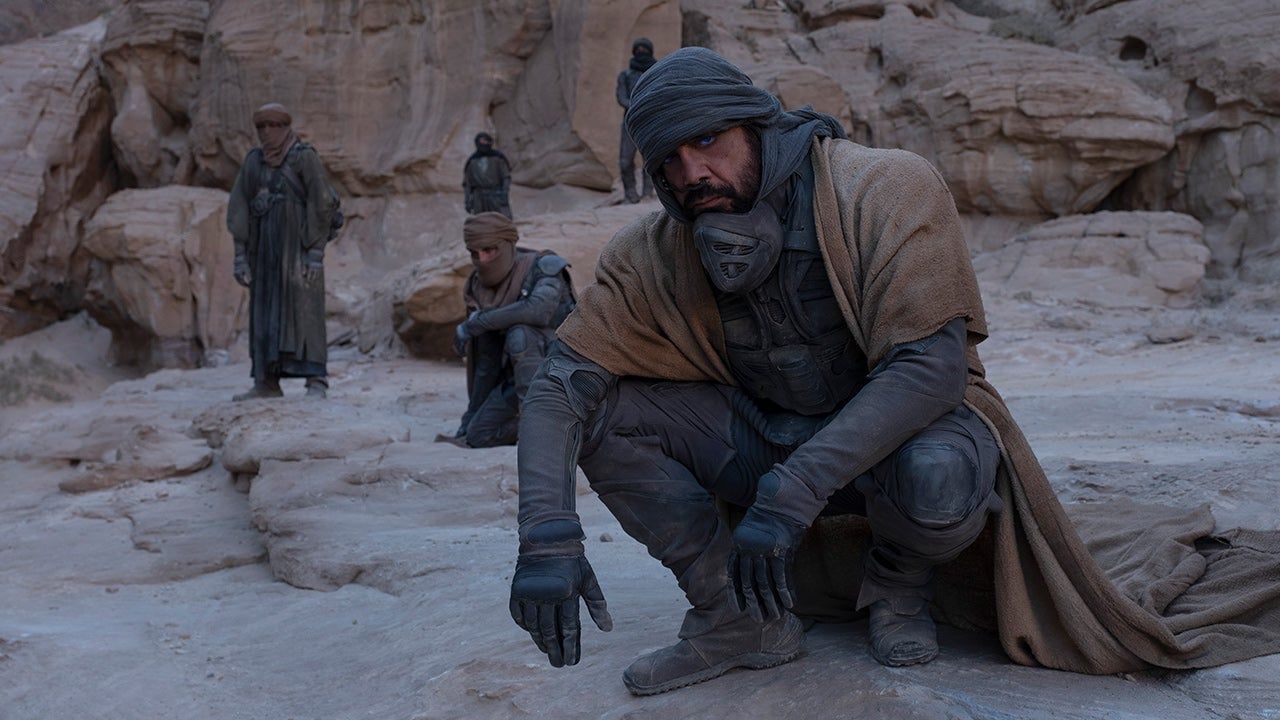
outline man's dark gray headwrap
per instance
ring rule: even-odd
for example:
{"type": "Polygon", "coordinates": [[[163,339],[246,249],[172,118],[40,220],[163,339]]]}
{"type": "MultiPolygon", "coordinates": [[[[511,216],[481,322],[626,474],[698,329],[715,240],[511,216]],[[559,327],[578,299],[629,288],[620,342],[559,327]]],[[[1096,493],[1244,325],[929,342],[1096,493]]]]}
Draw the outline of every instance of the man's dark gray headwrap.
{"type": "Polygon", "coordinates": [[[627,130],[644,158],[644,171],[652,177],[660,199],[670,215],[681,222],[690,222],[667,187],[661,175],[662,162],[682,144],[705,134],[720,132],[739,125],[752,125],[761,138],[761,184],[757,202],[785,182],[809,151],[813,137],[847,137],[838,120],[807,107],[797,111],[784,111],[778,99],[764,89],[754,86],[750,78],[726,59],[706,48],[688,47],[672,53],[658,62],[643,75],[633,89],[630,107],[624,116],[627,130]]]}

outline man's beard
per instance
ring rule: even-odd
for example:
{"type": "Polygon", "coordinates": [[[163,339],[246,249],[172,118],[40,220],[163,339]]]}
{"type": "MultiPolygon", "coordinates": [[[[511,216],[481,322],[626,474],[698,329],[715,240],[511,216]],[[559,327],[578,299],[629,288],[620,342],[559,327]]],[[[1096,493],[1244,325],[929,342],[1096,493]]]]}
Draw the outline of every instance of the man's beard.
{"type": "Polygon", "coordinates": [[[709,210],[705,208],[699,209],[693,206],[701,200],[724,197],[730,200],[730,207],[726,212],[738,214],[749,212],[755,204],[760,187],[760,141],[756,132],[748,131],[748,140],[749,150],[746,164],[733,186],[704,183],[687,190],[681,209],[689,216],[694,217],[709,210]]]}

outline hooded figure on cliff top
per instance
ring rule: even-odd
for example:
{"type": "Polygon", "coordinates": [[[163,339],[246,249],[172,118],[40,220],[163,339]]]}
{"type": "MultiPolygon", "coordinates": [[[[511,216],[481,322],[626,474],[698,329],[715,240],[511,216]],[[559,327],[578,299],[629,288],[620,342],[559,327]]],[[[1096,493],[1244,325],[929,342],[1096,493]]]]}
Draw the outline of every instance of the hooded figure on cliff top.
{"type": "Polygon", "coordinates": [[[512,215],[509,203],[509,190],[511,182],[509,162],[504,154],[494,147],[494,139],[489,133],[481,132],[474,137],[475,150],[465,163],[463,184],[465,208],[468,214],[477,214],[487,212],[498,212],[511,219],[512,215]]]}

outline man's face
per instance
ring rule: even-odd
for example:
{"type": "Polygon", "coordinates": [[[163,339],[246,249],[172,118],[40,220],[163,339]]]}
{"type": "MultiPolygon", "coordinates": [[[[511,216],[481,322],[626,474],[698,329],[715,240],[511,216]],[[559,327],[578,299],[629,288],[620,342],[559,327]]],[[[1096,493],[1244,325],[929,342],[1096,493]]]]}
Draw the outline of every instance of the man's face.
{"type": "Polygon", "coordinates": [[[720,132],[702,135],[680,146],[662,162],[661,171],[676,201],[689,217],[695,217],[704,212],[722,212],[743,213],[749,211],[755,202],[760,183],[760,151],[758,137],[743,125],[720,132]]]}
{"type": "Polygon", "coordinates": [[[469,251],[472,263],[477,268],[489,265],[499,258],[500,249],[496,243],[495,244],[482,247],[469,251]]]}
{"type": "Polygon", "coordinates": [[[285,123],[275,120],[270,120],[257,123],[256,128],[260,142],[264,144],[270,144],[276,141],[286,133],[289,126],[285,123]]]}

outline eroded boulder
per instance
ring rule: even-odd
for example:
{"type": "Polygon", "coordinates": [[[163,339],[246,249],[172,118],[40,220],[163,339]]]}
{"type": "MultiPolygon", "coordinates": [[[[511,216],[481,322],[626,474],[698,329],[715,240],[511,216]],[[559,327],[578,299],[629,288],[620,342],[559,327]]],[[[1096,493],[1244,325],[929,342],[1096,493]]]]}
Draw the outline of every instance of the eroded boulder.
{"type": "Polygon", "coordinates": [[[513,523],[519,500],[512,447],[461,453],[453,445],[398,442],[328,460],[265,461],[252,484],[249,497],[253,523],[263,534],[273,575],[296,587],[330,591],[355,582],[394,594],[415,577],[449,568],[448,556],[438,545],[438,529],[454,527],[464,530],[513,523]]]}
{"type": "Polygon", "coordinates": [[[12,337],[48,324],[80,306],[88,265],[78,246],[84,223],[113,188],[108,130],[111,118],[111,99],[102,87],[96,64],[106,25],[102,19],[46,37],[0,47],[0,169],[0,282],[0,338],[12,337]]]}
{"type": "Polygon", "coordinates": [[[1260,283],[1280,280],[1280,42],[1280,6],[1270,0],[1231,0],[1209,3],[1186,0],[1127,0],[1115,2],[1092,1],[1067,8],[1077,16],[1061,34],[1062,46],[1101,58],[1151,93],[1165,98],[1173,110],[1178,143],[1169,155],[1139,170],[1116,194],[1114,207],[1155,210],[1169,209],[1193,215],[1205,224],[1205,240],[1212,251],[1211,273],[1219,278],[1235,275],[1260,283]]]}
{"type": "Polygon", "coordinates": [[[100,459],[80,465],[78,474],[59,483],[59,489],[69,493],[78,493],[107,489],[129,482],[145,482],[192,474],[209,466],[212,461],[212,450],[204,440],[191,438],[171,430],[144,424],[134,426],[120,444],[109,451],[100,459]]]}
{"type": "Polygon", "coordinates": [[[247,323],[247,292],[232,279],[234,244],[225,227],[227,193],[216,189],[172,186],[146,190],[125,190],[111,196],[87,225],[83,248],[94,260],[86,299],[96,320],[113,331],[113,354],[118,361],[148,367],[199,366],[207,353],[229,347],[247,323]]]}
{"type": "Polygon", "coordinates": [[[212,446],[222,448],[221,464],[233,474],[250,477],[258,473],[262,463],[270,460],[291,461],[318,459],[344,458],[361,450],[410,440],[410,430],[403,422],[372,409],[334,402],[321,402],[301,398],[285,400],[278,399],[226,403],[213,406],[193,419],[190,434],[203,438],[212,446]]]}
{"type": "Polygon", "coordinates": [[[809,34],[812,47],[794,46],[804,62],[824,67],[847,91],[855,122],[855,137],[877,146],[906,148],[929,158],[944,175],[961,211],[1043,217],[1091,211],[1136,168],[1162,157],[1173,146],[1172,112],[1164,101],[1150,95],[1100,60],[1027,42],[994,37],[914,16],[904,8],[893,5],[881,20],[841,24],[809,34]]]}
{"type": "Polygon", "coordinates": [[[128,186],[147,187],[187,183],[192,175],[193,165],[187,134],[190,123],[190,111],[198,86],[200,55],[209,8],[209,0],[131,0],[110,16],[102,49],[103,74],[112,93],[115,111],[110,130],[114,156],[128,186]]]}
{"type": "Polygon", "coordinates": [[[679,45],[679,7],[675,0],[550,4],[534,0],[417,0],[405,3],[348,3],[335,0],[307,0],[268,9],[251,0],[228,0],[213,6],[200,62],[200,81],[191,130],[198,182],[227,186],[253,141],[252,110],[266,101],[280,101],[290,109],[301,136],[315,144],[333,178],[351,194],[458,191],[462,165],[473,149],[472,135],[497,126],[498,144],[513,161],[516,181],[540,185],[562,182],[609,189],[618,133],[601,116],[622,117],[613,99],[613,83],[627,56],[632,34],[644,32],[669,51],[679,45]]]}
{"type": "Polygon", "coordinates": [[[1070,216],[1043,223],[1015,237],[1002,249],[977,255],[973,263],[985,290],[1008,294],[1024,293],[1038,297],[1110,307],[1184,307],[1196,299],[1210,254],[1203,241],[1203,226],[1191,216],[1170,212],[1100,212],[1095,214],[1070,216]]]}

